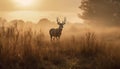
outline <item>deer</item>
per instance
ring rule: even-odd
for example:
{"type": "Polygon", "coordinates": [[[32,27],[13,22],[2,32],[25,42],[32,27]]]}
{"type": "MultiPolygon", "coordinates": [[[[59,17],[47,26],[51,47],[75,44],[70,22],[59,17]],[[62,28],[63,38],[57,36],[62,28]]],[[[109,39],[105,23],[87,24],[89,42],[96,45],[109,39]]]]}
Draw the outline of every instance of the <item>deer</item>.
{"type": "Polygon", "coordinates": [[[61,22],[60,23],[58,16],[56,20],[57,20],[57,24],[60,26],[57,28],[51,28],[49,31],[50,36],[51,40],[57,39],[58,41],[60,38],[62,33],[63,27],[66,23],[66,18],[63,18],[65,19],[61,22]]]}

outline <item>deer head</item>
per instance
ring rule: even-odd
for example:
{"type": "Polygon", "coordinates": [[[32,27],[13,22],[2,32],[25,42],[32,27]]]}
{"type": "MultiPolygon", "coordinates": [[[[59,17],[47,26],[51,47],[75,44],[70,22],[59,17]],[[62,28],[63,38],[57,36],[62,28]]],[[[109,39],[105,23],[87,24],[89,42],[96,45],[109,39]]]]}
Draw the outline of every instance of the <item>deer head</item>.
{"type": "Polygon", "coordinates": [[[60,21],[58,17],[57,18],[57,22],[59,26],[61,23],[63,26],[66,22],[66,17],[64,17],[64,21],[63,19],[62,23],[60,21]]]}
{"type": "Polygon", "coordinates": [[[64,21],[63,19],[62,24],[60,21],[58,17],[57,18],[57,24],[58,24],[60,29],[61,29],[64,27],[62,26],[66,24],[66,17],[64,17],[64,21]]]}

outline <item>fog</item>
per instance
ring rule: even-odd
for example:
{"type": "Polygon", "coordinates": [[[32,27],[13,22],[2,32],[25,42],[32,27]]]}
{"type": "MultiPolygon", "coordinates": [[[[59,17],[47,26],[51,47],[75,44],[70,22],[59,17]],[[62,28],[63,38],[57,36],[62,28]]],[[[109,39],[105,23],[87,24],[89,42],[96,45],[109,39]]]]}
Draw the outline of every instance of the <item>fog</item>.
{"type": "MultiPolygon", "coordinates": [[[[61,40],[68,39],[74,38],[73,37],[77,39],[79,36],[83,35],[87,32],[90,32],[95,33],[97,37],[100,37],[100,39],[103,39],[107,41],[108,42],[113,43],[111,42],[119,43],[120,39],[120,34],[119,29],[120,29],[119,27],[115,27],[114,25],[114,27],[106,26],[100,26],[100,25],[98,26],[86,23],[81,23],[83,24],[79,23],[74,23],[66,22],[66,24],[64,26],[61,37],[61,40]]],[[[18,27],[20,31],[23,30],[23,31],[32,30],[33,32],[37,32],[37,33],[41,32],[45,34],[43,35],[47,38],[44,39],[49,40],[50,40],[49,30],[52,28],[58,28],[59,25],[55,22],[57,21],[50,21],[49,19],[45,18],[40,19],[37,23],[29,22],[31,21],[26,21],[26,22],[22,20],[13,20],[8,22],[6,19],[2,18],[0,20],[0,26],[4,25],[4,26],[8,27],[10,26],[14,26],[14,25],[18,27]]]]}

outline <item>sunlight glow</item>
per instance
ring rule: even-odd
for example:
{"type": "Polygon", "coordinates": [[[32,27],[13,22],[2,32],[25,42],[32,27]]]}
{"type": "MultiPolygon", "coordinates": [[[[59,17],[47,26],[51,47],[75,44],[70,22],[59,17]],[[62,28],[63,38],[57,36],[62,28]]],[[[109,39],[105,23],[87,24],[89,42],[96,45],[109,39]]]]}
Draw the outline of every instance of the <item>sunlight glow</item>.
{"type": "Polygon", "coordinates": [[[15,4],[18,6],[25,7],[32,6],[33,5],[35,0],[14,0],[15,4]]]}

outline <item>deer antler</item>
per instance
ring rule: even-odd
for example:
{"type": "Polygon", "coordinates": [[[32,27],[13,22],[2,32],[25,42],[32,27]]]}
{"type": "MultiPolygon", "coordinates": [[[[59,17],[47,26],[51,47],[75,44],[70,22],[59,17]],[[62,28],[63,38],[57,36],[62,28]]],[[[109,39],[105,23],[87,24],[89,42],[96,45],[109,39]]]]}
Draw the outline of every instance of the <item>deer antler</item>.
{"type": "Polygon", "coordinates": [[[64,17],[64,21],[61,23],[65,24],[66,22],[66,17],[64,17]]]}
{"type": "Polygon", "coordinates": [[[57,16],[57,23],[60,24],[59,19],[57,16]]]}

